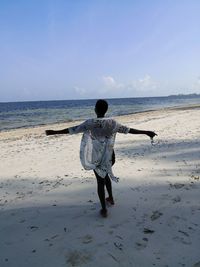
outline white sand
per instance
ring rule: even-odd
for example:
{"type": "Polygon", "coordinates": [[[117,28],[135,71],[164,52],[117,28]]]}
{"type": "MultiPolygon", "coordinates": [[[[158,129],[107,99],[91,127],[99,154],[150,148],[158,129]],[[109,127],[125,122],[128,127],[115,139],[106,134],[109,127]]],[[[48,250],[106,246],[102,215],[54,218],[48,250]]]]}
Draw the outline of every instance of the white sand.
{"type": "Polygon", "coordinates": [[[126,267],[130,266],[139,267],[161,266],[166,267],[191,266],[195,267],[200,266],[200,121],[200,107],[175,110],[171,109],[126,116],[117,118],[120,122],[131,127],[139,129],[154,130],[159,134],[153,147],[146,136],[126,135],[118,134],[115,147],[116,155],[116,163],[114,167],[114,173],[120,177],[120,184],[113,184],[113,190],[116,206],[108,208],[109,215],[106,219],[99,216],[100,205],[96,192],[96,182],[92,171],[84,171],[79,160],[79,147],[81,135],[71,136],[45,136],[44,129],[61,129],[73,124],[58,125],[16,130],[0,133],[0,259],[0,267],[50,267],[73,266],[110,267],[115,266],[126,267]]]}

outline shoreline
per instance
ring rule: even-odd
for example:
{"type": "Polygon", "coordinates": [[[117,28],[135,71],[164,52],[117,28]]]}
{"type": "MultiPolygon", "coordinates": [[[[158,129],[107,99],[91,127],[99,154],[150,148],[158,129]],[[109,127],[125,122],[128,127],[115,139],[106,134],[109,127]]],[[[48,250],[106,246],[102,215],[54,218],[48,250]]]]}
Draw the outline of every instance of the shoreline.
{"type": "MultiPolygon", "coordinates": [[[[125,119],[130,117],[131,116],[143,115],[144,114],[162,112],[178,110],[177,111],[185,110],[198,109],[200,108],[200,104],[190,104],[188,105],[183,105],[179,106],[167,107],[162,108],[139,111],[132,113],[122,115],[114,116],[110,116],[113,118],[118,120],[118,119],[123,121],[125,119]]],[[[6,129],[0,130],[0,138],[2,133],[3,134],[4,134],[12,132],[21,131],[28,131],[32,129],[36,129],[37,130],[41,128],[42,129],[46,127],[55,127],[60,126],[69,125],[68,127],[74,126],[75,124],[80,123],[87,119],[82,120],[76,119],[78,120],[72,120],[64,122],[59,122],[43,124],[35,125],[31,126],[27,126],[9,129],[6,129]]]]}

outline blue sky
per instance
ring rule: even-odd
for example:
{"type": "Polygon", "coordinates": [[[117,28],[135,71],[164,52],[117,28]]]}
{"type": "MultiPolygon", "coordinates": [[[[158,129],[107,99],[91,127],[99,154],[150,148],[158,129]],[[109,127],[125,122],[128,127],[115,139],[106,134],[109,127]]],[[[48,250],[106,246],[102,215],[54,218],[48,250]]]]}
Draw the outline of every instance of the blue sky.
{"type": "Polygon", "coordinates": [[[55,99],[66,99],[151,96],[156,96],[180,93],[200,93],[200,0],[139,0],[58,0],[0,0],[0,101],[48,100],[55,99]]]}

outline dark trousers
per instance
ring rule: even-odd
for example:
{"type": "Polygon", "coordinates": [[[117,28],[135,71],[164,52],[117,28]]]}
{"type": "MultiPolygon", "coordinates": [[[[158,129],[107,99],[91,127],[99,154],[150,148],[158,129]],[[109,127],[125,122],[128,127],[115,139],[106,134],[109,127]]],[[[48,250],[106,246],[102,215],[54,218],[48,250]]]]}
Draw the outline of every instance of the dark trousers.
{"type": "MultiPolygon", "coordinates": [[[[110,178],[107,173],[105,178],[100,177],[95,171],[94,171],[97,181],[97,191],[100,201],[103,210],[107,209],[106,208],[105,193],[105,185],[107,190],[109,198],[113,198],[112,191],[112,186],[110,178]]],[[[115,161],[115,154],[113,150],[112,161],[112,165],[114,165],[115,161]]]]}

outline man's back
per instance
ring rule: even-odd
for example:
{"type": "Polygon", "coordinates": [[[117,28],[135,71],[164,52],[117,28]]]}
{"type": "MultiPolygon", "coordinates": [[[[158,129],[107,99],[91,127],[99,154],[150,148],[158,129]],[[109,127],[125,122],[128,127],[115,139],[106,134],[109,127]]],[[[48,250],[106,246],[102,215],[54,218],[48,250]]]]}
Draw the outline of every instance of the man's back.
{"type": "Polygon", "coordinates": [[[93,138],[94,137],[96,139],[108,138],[112,137],[112,135],[118,132],[123,133],[128,133],[129,129],[129,128],[118,123],[113,119],[111,118],[93,118],[95,119],[90,119],[77,126],[73,127],[70,128],[69,131],[71,134],[85,132],[90,132],[93,138]]]}

